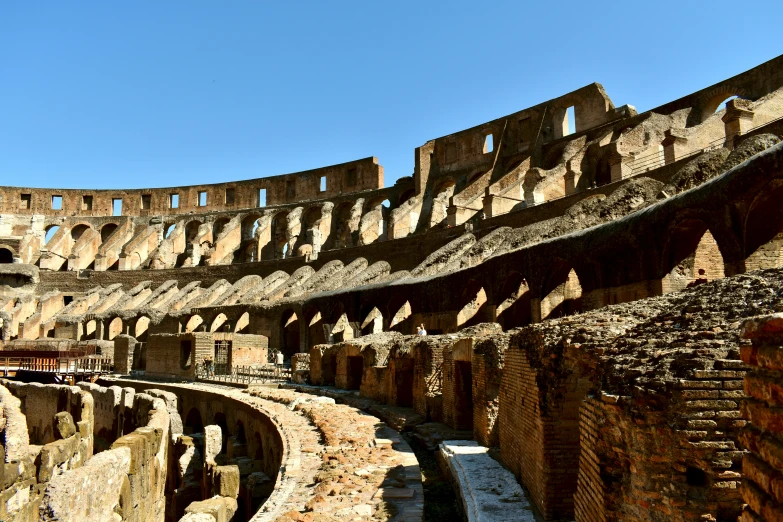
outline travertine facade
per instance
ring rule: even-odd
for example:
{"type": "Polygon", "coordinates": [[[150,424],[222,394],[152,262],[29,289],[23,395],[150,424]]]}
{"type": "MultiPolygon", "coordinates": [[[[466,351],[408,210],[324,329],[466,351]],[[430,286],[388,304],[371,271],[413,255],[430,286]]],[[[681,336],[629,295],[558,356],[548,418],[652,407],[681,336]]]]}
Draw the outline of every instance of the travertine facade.
{"type": "MultiPolygon", "coordinates": [[[[741,347],[740,320],[780,311],[783,255],[783,57],[640,115],[632,106],[615,107],[598,83],[496,120],[429,141],[415,150],[414,174],[384,189],[382,168],[374,157],[301,173],[215,185],[118,191],[0,188],[0,344],[0,372],[22,378],[51,378],[24,358],[111,357],[116,373],[147,379],[230,381],[236,370],[284,372],[266,365],[281,352],[295,383],[352,401],[400,429],[413,429],[428,446],[441,432],[489,446],[529,493],[531,503],[546,520],[776,520],[780,466],[772,454],[779,421],[774,386],[776,362],[751,354],[772,353],[779,339],[747,327],[754,348],[741,347]],[[577,118],[569,134],[568,113],[577,118]],[[422,324],[429,334],[414,335],[422,324]]],[[[384,436],[371,440],[370,418],[296,392],[256,390],[250,395],[216,387],[127,381],[127,386],[56,388],[12,383],[3,397],[4,441],[3,509],[20,520],[92,516],[71,501],[78,483],[116,520],[312,520],[316,515],[394,518],[383,487],[412,480],[403,471],[379,481],[377,463],[404,461],[384,436]],[[326,416],[332,412],[363,426],[359,440],[374,450],[346,456],[351,437],[326,416]],[[98,469],[117,479],[111,488],[93,492],[98,469]],[[63,396],[32,409],[24,402],[56,390],[63,396]],[[68,414],[79,432],[57,438],[54,427],[69,425],[68,414]],[[82,419],[75,397],[92,405],[82,419]],[[313,480],[319,457],[326,468],[313,480]]],[[[399,501],[414,520],[422,513],[399,501]]]]}

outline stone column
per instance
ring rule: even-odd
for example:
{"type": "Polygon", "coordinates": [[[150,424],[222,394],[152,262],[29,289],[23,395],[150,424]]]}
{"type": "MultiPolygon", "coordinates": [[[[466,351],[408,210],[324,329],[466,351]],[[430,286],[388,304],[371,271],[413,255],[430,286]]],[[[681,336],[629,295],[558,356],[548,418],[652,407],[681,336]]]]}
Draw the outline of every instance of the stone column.
{"type": "Polygon", "coordinates": [[[685,136],[685,131],[682,129],[669,129],[665,131],[665,137],[661,144],[664,148],[664,156],[665,164],[671,164],[689,152],[687,148],[687,139],[685,136]]]}
{"type": "Polygon", "coordinates": [[[751,101],[737,98],[727,101],[726,108],[726,112],[722,118],[725,125],[726,147],[731,150],[733,149],[733,143],[735,138],[749,131],[752,127],[754,116],[754,112],[750,109],[751,101]]]}

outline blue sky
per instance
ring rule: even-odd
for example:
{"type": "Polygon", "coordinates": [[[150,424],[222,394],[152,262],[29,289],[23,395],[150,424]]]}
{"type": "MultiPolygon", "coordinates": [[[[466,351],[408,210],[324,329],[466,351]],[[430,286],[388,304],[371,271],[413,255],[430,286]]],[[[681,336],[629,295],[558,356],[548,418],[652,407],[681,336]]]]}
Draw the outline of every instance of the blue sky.
{"type": "Polygon", "coordinates": [[[135,188],[220,182],[294,172],[375,155],[386,169],[386,184],[413,172],[413,149],[430,139],[472,126],[550,99],[595,81],[603,84],[616,106],[629,103],[644,111],[743,71],[782,53],[783,2],[644,2],[555,2],[351,2],[180,1],[86,2],[0,1],[0,184],[66,188],[135,188]]]}

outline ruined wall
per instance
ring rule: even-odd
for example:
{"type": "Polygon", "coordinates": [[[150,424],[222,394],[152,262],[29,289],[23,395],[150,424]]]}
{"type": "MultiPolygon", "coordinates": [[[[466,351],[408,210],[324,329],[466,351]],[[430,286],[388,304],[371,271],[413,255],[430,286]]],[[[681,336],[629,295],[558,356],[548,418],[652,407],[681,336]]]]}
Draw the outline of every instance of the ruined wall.
{"type": "Polygon", "coordinates": [[[108,389],[86,384],[83,388],[2,381],[6,387],[0,387],[3,407],[3,423],[4,488],[0,516],[10,522],[58,521],[65,522],[91,520],[164,521],[168,439],[171,419],[163,400],[115,387],[108,389]],[[98,453],[93,457],[93,440],[98,453]],[[123,429],[132,431],[122,436],[123,429]]]}
{"type": "Polygon", "coordinates": [[[765,520],[783,520],[783,462],[780,457],[783,452],[783,426],[780,409],[783,404],[781,385],[783,381],[783,359],[780,354],[783,343],[783,315],[776,314],[748,320],[743,326],[745,340],[751,343],[743,346],[741,352],[742,359],[751,369],[745,376],[744,389],[748,396],[742,403],[742,415],[748,422],[740,437],[741,444],[750,452],[744,455],[742,465],[742,495],[746,504],[740,520],[746,522],[765,520]]]}

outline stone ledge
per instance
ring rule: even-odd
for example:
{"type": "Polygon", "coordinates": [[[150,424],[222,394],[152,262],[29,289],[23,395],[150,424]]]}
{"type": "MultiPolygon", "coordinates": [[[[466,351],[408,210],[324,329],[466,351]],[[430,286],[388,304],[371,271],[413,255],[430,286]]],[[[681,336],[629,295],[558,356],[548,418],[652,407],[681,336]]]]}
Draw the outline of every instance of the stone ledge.
{"type": "Polygon", "coordinates": [[[501,522],[511,520],[519,522],[534,522],[538,521],[528,497],[511,472],[504,468],[488,454],[488,448],[481,446],[474,441],[444,441],[440,446],[440,456],[447,464],[459,494],[463,502],[464,511],[469,522],[501,522]]]}

